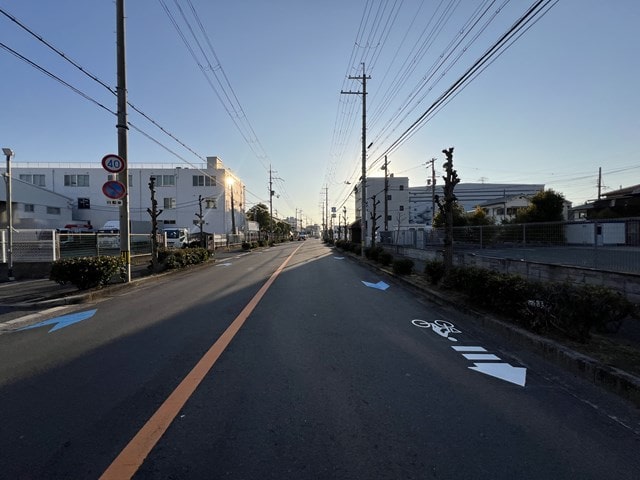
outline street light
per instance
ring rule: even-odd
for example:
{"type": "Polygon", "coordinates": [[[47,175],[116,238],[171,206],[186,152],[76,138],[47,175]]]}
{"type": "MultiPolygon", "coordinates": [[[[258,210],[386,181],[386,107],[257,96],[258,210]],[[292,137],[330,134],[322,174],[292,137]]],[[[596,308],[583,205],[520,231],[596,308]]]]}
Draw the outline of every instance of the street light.
{"type": "Polygon", "coordinates": [[[5,175],[6,189],[6,203],[7,217],[8,239],[7,259],[8,261],[8,278],[11,282],[14,280],[13,273],[13,260],[12,256],[13,238],[13,224],[12,206],[11,183],[11,157],[14,156],[14,152],[9,148],[3,148],[2,150],[6,157],[7,166],[5,175]]]}
{"type": "Polygon", "coordinates": [[[231,193],[231,210],[232,230],[232,234],[235,235],[236,234],[235,219],[234,195],[233,188],[234,183],[234,179],[232,177],[228,177],[226,181],[228,186],[230,187],[231,193]]]}

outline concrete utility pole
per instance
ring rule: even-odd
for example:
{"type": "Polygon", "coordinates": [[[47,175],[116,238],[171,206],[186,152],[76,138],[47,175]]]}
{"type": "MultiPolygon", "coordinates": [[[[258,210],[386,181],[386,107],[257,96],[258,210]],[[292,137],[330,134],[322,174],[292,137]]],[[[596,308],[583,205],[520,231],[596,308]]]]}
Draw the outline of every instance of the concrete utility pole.
{"type": "Polygon", "coordinates": [[[130,231],[129,224],[129,205],[128,198],[129,192],[128,175],[127,116],[126,66],[125,55],[125,17],[124,0],[116,0],[117,70],[117,121],[118,155],[124,160],[125,168],[118,176],[118,180],[125,186],[125,191],[119,211],[120,229],[120,243],[121,257],[125,264],[126,272],[126,283],[131,281],[130,231]]]}
{"type": "Polygon", "coordinates": [[[345,91],[341,91],[341,94],[353,94],[362,95],[362,165],[361,188],[361,220],[361,256],[365,256],[366,220],[366,93],[366,80],[372,78],[366,75],[365,70],[365,64],[362,63],[363,72],[362,76],[349,76],[348,79],[354,79],[361,80],[363,85],[362,92],[345,91]]]}
{"type": "Polygon", "coordinates": [[[326,186],[325,189],[325,234],[328,241],[330,239],[329,230],[329,223],[330,223],[328,211],[329,211],[328,202],[328,186],[326,186]]]}
{"type": "Polygon", "coordinates": [[[270,164],[269,173],[269,193],[270,211],[269,234],[269,242],[273,241],[273,211],[272,198],[275,193],[272,186],[273,180],[271,166],[270,164]]]}
{"type": "Polygon", "coordinates": [[[598,182],[598,190],[597,199],[599,200],[601,199],[602,181],[602,174],[601,167],[599,167],[598,182]]]}

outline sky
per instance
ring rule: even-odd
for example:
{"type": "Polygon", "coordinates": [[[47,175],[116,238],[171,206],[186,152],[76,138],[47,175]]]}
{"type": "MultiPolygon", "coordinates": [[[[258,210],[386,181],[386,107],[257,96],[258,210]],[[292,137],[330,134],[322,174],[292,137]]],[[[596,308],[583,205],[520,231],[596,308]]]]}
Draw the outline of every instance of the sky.
{"type": "MultiPolygon", "coordinates": [[[[281,219],[296,214],[311,223],[322,223],[322,206],[346,208],[352,221],[355,199],[351,189],[361,176],[362,78],[366,74],[367,176],[382,176],[381,165],[386,154],[391,174],[409,177],[409,187],[424,185],[431,174],[427,162],[434,158],[440,185],[445,148],[454,147],[454,166],[462,182],[545,184],[576,205],[597,197],[598,169],[602,169],[602,193],[640,183],[640,34],[640,3],[636,0],[543,0],[539,14],[478,70],[442,104],[437,101],[538,2],[533,0],[239,0],[138,0],[125,2],[127,87],[129,107],[128,162],[133,166],[145,164],[202,165],[206,156],[217,156],[247,185],[247,206],[269,202],[269,177],[274,185],[273,209],[281,219]]],[[[99,165],[104,154],[117,153],[116,115],[116,8],[112,0],[0,0],[0,50],[1,84],[0,144],[15,151],[14,163],[78,163],[99,165]]]]}

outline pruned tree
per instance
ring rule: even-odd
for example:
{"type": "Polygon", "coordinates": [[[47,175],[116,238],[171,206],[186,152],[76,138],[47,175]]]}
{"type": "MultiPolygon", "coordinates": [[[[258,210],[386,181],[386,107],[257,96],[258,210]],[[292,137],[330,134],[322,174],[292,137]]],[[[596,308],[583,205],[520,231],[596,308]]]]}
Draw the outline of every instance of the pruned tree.
{"type": "Polygon", "coordinates": [[[443,166],[445,170],[443,192],[444,190],[444,199],[440,199],[438,195],[435,196],[435,200],[441,214],[445,219],[444,257],[445,276],[449,273],[453,266],[453,236],[454,204],[457,199],[454,193],[454,188],[461,181],[453,167],[453,147],[442,151],[446,157],[446,161],[443,166]]]}

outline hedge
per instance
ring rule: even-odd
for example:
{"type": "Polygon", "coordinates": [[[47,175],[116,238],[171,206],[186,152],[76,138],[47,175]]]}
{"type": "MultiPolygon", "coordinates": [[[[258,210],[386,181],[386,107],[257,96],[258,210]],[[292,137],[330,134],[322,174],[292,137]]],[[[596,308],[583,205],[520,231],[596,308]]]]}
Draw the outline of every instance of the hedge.
{"type": "Polygon", "coordinates": [[[572,283],[530,281],[518,275],[502,273],[476,267],[454,267],[448,275],[444,277],[444,267],[440,261],[428,261],[425,267],[425,275],[432,284],[440,283],[445,288],[457,291],[465,295],[470,303],[487,310],[499,314],[532,331],[546,334],[553,333],[560,334],[585,343],[593,330],[604,332],[617,331],[625,318],[637,315],[636,306],[619,293],[606,287],[572,283]]]}
{"type": "Polygon", "coordinates": [[[123,282],[126,277],[126,266],[121,257],[107,256],[97,256],[93,257],[80,257],[57,260],[52,263],[49,278],[54,281],[62,285],[70,283],[82,290],[104,286],[110,283],[113,277],[118,275],[123,282]]]}

